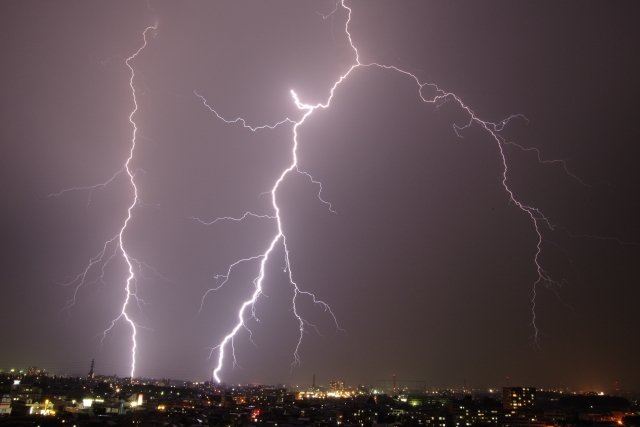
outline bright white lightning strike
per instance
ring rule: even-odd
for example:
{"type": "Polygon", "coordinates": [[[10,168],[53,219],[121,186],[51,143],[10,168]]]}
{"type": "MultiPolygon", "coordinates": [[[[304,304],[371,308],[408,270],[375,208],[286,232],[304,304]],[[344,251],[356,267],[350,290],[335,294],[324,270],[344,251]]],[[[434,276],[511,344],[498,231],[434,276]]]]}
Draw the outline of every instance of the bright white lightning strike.
{"type": "Polygon", "coordinates": [[[96,185],[69,188],[49,195],[51,197],[60,196],[68,192],[85,190],[90,192],[90,197],[94,190],[102,189],[109,185],[122,173],[126,174],[133,194],[121,226],[116,234],[105,242],[101,251],[91,259],[83,271],[66,284],[75,286],[72,299],[67,302],[65,308],[70,308],[75,304],[78,292],[83,286],[88,284],[87,277],[94,268],[100,265],[100,274],[97,280],[103,280],[105,273],[105,268],[116,256],[119,251],[127,267],[127,274],[124,284],[125,295],[118,315],[112,319],[108,327],[103,332],[103,340],[110,331],[121,321],[127,322],[131,330],[130,365],[130,378],[134,378],[136,366],[137,334],[138,325],[134,322],[128,311],[129,305],[133,299],[139,306],[145,302],[136,294],[135,277],[135,268],[141,269],[144,264],[136,259],[127,251],[125,243],[125,234],[133,215],[133,211],[139,202],[138,188],[135,179],[135,173],[131,167],[136,147],[138,128],[134,119],[139,107],[134,83],[135,73],[132,63],[147,46],[149,32],[157,30],[157,24],[145,28],[142,34],[143,44],[124,61],[130,72],[129,83],[133,104],[133,108],[127,118],[132,127],[132,132],[128,155],[122,168],[104,182],[96,185]]]}
{"type": "Polygon", "coordinates": [[[127,210],[127,215],[119,231],[118,238],[119,246],[122,256],[126,263],[128,272],[125,285],[125,297],[121,309],[120,314],[112,320],[110,326],[103,332],[104,337],[116,324],[119,320],[123,319],[128,323],[131,328],[131,361],[130,378],[134,378],[136,364],[137,336],[137,325],[128,314],[127,308],[132,297],[137,303],[141,302],[136,293],[132,288],[132,283],[135,279],[133,263],[135,261],[127,252],[124,242],[124,234],[131,219],[133,210],[138,203],[138,188],[135,181],[135,176],[131,169],[131,162],[133,159],[136,146],[136,140],[138,129],[134,117],[138,110],[138,106],[135,85],[134,87],[135,71],[131,63],[144,49],[147,45],[147,33],[153,30],[157,30],[157,25],[146,27],[143,33],[143,44],[139,49],[126,59],[125,63],[131,72],[129,81],[134,107],[129,116],[129,121],[132,127],[132,134],[129,155],[126,160],[125,165],[125,169],[133,190],[133,196],[132,201],[127,210]]]}
{"type": "Polygon", "coordinates": [[[217,363],[213,371],[213,378],[220,383],[220,373],[224,365],[226,348],[230,345],[235,366],[235,358],[234,339],[241,329],[249,330],[245,322],[246,311],[250,307],[255,318],[254,307],[262,292],[265,275],[265,266],[274,250],[279,244],[283,248],[287,275],[294,291],[292,302],[292,310],[299,323],[299,337],[293,353],[293,364],[299,363],[299,350],[307,323],[299,313],[296,304],[297,298],[302,295],[310,297],[314,303],[321,304],[330,314],[338,327],[336,317],[327,304],[316,298],[314,294],[301,290],[293,277],[286,237],[282,225],[277,197],[280,186],[286,177],[293,172],[303,174],[319,187],[318,198],[324,203],[331,207],[321,196],[322,185],[308,173],[298,169],[298,130],[316,109],[328,109],[339,86],[357,70],[371,68],[383,69],[409,78],[416,84],[417,94],[423,102],[439,105],[444,102],[454,102],[466,115],[468,119],[463,125],[454,124],[453,128],[457,135],[475,125],[486,131],[496,145],[502,166],[501,184],[511,202],[530,219],[535,236],[535,251],[533,257],[533,263],[537,277],[532,285],[531,296],[531,324],[533,331],[533,340],[537,345],[539,337],[536,316],[536,300],[538,287],[542,284],[557,284],[543,268],[541,258],[543,240],[542,227],[554,228],[549,220],[540,209],[526,204],[519,199],[508,184],[509,167],[504,147],[509,144],[523,151],[534,151],[540,163],[559,163],[568,175],[584,184],[578,177],[570,173],[563,160],[544,160],[538,149],[525,147],[505,139],[500,133],[513,119],[526,117],[518,114],[512,115],[498,122],[490,122],[482,119],[455,93],[446,91],[432,83],[424,83],[414,74],[396,66],[372,62],[367,63],[361,62],[358,50],[352,38],[349,28],[352,10],[344,0],[340,0],[333,11],[323,19],[337,12],[339,7],[347,13],[344,29],[345,35],[354,55],[354,62],[333,84],[324,103],[308,104],[302,102],[294,90],[289,91],[298,109],[302,111],[302,115],[297,121],[288,117],[272,125],[250,126],[244,118],[226,119],[210,106],[202,95],[195,93],[209,110],[219,119],[230,125],[238,124],[252,132],[268,129],[274,129],[281,125],[292,124],[291,164],[283,170],[275,182],[270,192],[273,214],[263,215],[247,212],[240,217],[224,217],[208,221],[198,220],[204,224],[210,225],[223,220],[241,221],[250,217],[275,220],[277,228],[275,233],[264,253],[238,260],[229,267],[226,274],[217,276],[225,279],[220,285],[207,291],[203,296],[201,308],[205,298],[210,292],[218,289],[226,284],[234,268],[243,263],[259,260],[259,271],[253,282],[255,288],[250,298],[243,302],[238,311],[235,325],[211,351],[218,350],[217,363]],[[423,90],[426,86],[435,94],[430,98],[424,96],[423,90]]]}

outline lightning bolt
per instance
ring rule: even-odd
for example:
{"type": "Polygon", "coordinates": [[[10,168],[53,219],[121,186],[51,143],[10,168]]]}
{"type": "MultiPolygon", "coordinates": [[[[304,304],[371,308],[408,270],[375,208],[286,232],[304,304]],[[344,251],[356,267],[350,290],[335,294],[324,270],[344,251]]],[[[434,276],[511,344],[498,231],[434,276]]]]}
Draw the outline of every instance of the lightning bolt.
{"type": "Polygon", "coordinates": [[[202,297],[201,309],[208,294],[224,286],[235,268],[244,263],[259,262],[258,272],[253,281],[254,289],[249,298],[240,305],[235,325],[211,351],[217,350],[217,362],[213,370],[213,377],[219,383],[227,349],[230,345],[234,365],[236,366],[234,340],[242,328],[252,334],[246,323],[247,311],[251,308],[251,316],[255,317],[254,307],[263,291],[265,268],[277,246],[284,250],[284,262],[289,282],[293,289],[292,310],[299,324],[299,334],[297,343],[294,349],[292,366],[301,362],[299,352],[306,326],[313,326],[301,316],[296,305],[297,299],[303,296],[320,305],[330,314],[337,328],[340,328],[335,315],[329,306],[310,292],[302,290],[294,279],[291,266],[287,237],[283,230],[278,201],[278,192],[283,181],[292,173],[302,174],[318,187],[317,198],[333,212],[330,204],[322,198],[322,185],[307,172],[298,168],[299,128],[319,109],[328,109],[340,85],[357,72],[372,68],[384,70],[410,79],[415,85],[417,94],[422,102],[439,106],[446,102],[454,103],[467,118],[462,124],[453,123],[453,131],[460,137],[470,127],[479,127],[488,135],[495,145],[502,167],[500,183],[510,202],[529,219],[534,236],[534,250],[532,262],[536,277],[531,286],[530,300],[531,322],[534,344],[538,344],[540,331],[537,325],[536,307],[538,288],[542,285],[559,285],[545,269],[541,260],[543,248],[543,229],[553,230],[554,226],[546,215],[538,208],[523,202],[509,185],[510,170],[505,147],[512,146],[524,152],[534,152],[539,163],[557,165],[563,168],[564,172],[582,184],[586,185],[579,177],[570,172],[563,160],[545,160],[537,148],[526,147],[506,139],[500,134],[512,120],[519,119],[528,120],[522,114],[514,114],[498,122],[484,120],[454,92],[444,90],[434,83],[422,82],[418,76],[397,66],[375,62],[363,62],[350,30],[352,10],[345,0],[339,0],[334,10],[327,15],[321,15],[324,20],[342,10],[346,15],[344,33],[353,55],[353,63],[333,83],[324,102],[309,104],[302,102],[297,92],[291,89],[290,94],[301,115],[298,119],[287,117],[273,124],[251,125],[243,118],[227,119],[217,112],[200,93],[193,92],[217,118],[230,125],[239,125],[252,132],[270,130],[287,125],[292,126],[291,161],[278,177],[269,192],[273,211],[270,215],[245,212],[242,216],[217,218],[211,221],[196,219],[207,226],[222,221],[243,221],[250,218],[273,220],[276,226],[275,233],[263,253],[240,259],[231,264],[226,273],[215,277],[224,279],[220,285],[207,291],[202,297]]]}
{"type": "Polygon", "coordinates": [[[103,333],[103,339],[111,331],[118,321],[124,319],[129,325],[131,329],[131,361],[130,378],[134,378],[136,364],[137,336],[137,326],[127,312],[127,308],[131,299],[135,299],[138,304],[143,301],[137,296],[136,291],[132,285],[135,279],[134,266],[135,259],[130,256],[126,249],[124,242],[124,234],[132,218],[133,211],[139,200],[138,192],[138,188],[135,181],[135,175],[131,168],[131,163],[134,157],[134,153],[136,148],[136,140],[138,129],[134,117],[138,110],[137,93],[134,85],[135,71],[131,63],[146,47],[148,42],[147,36],[148,32],[157,30],[157,24],[146,27],[142,34],[143,38],[143,44],[130,56],[126,59],[125,63],[130,71],[130,76],[129,83],[134,107],[130,113],[128,118],[132,128],[131,144],[128,157],[125,162],[124,167],[133,191],[133,197],[125,218],[118,234],[118,243],[120,251],[124,260],[127,265],[128,274],[125,282],[125,297],[123,301],[119,315],[112,320],[110,325],[103,333]]]}
{"type": "Polygon", "coordinates": [[[130,366],[130,376],[133,381],[136,367],[137,335],[139,326],[132,318],[128,310],[132,299],[139,307],[145,302],[137,295],[135,270],[140,270],[146,265],[132,256],[128,251],[125,242],[125,234],[132,219],[135,207],[140,203],[139,192],[135,178],[135,172],[131,166],[136,148],[138,127],[134,117],[139,109],[136,89],[134,84],[135,72],[132,63],[147,46],[150,32],[157,30],[157,23],[145,28],[142,34],[143,44],[132,54],[124,62],[130,73],[129,83],[133,104],[133,108],[128,117],[132,130],[128,154],[122,167],[107,180],[97,185],[73,187],[49,195],[49,197],[57,197],[72,191],[89,191],[89,204],[93,192],[105,188],[121,175],[125,175],[129,182],[132,193],[131,201],[127,208],[125,216],[117,233],[107,240],[100,251],[90,259],[84,270],[63,285],[75,286],[72,298],[66,303],[65,308],[70,309],[76,302],[78,293],[82,287],[96,281],[104,279],[106,266],[119,254],[127,267],[127,275],[124,281],[124,291],[125,295],[119,313],[110,322],[108,326],[102,333],[102,342],[119,322],[124,321],[131,329],[130,366]],[[89,274],[99,266],[101,271],[96,280],[88,281],[89,274]]]}
{"type": "Polygon", "coordinates": [[[297,150],[298,146],[298,128],[314,110],[309,108],[300,120],[296,121],[288,117],[272,125],[263,125],[255,126],[248,124],[244,118],[226,119],[210,106],[205,98],[195,91],[196,96],[202,100],[204,106],[208,108],[217,118],[228,124],[239,124],[244,128],[252,132],[268,129],[272,130],[279,126],[286,124],[293,125],[293,147],[291,152],[292,160],[288,167],[282,171],[269,192],[273,211],[272,215],[247,212],[238,217],[221,217],[210,221],[194,218],[202,224],[211,225],[221,221],[243,221],[249,218],[268,219],[276,222],[276,233],[263,253],[249,257],[240,259],[231,264],[226,273],[215,277],[224,279],[220,285],[206,291],[201,300],[201,311],[208,293],[219,289],[227,283],[234,269],[241,264],[259,260],[259,272],[253,280],[254,290],[249,299],[243,302],[238,312],[237,321],[234,327],[227,333],[219,344],[211,349],[211,354],[218,349],[218,361],[212,375],[217,382],[221,382],[219,374],[223,367],[226,347],[230,344],[234,365],[238,365],[235,357],[234,338],[241,329],[247,330],[251,338],[251,331],[245,321],[245,312],[251,307],[251,318],[256,318],[254,306],[262,293],[265,274],[265,267],[275,248],[279,245],[283,248],[285,268],[289,282],[293,289],[292,306],[292,311],[299,324],[299,336],[293,353],[294,357],[292,366],[300,363],[299,351],[305,331],[305,326],[316,327],[303,318],[299,312],[296,303],[301,296],[309,298],[313,303],[322,307],[331,317],[337,328],[341,330],[335,315],[327,303],[317,298],[315,294],[302,289],[294,279],[290,259],[286,236],[283,229],[279,206],[277,202],[277,191],[289,173],[296,172],[305,176],[318,187],[317,198],[333,212],[332,205],[321,197],[322,188],[321,183],[313,178],[311,174],[298,168],[297,150]]]}

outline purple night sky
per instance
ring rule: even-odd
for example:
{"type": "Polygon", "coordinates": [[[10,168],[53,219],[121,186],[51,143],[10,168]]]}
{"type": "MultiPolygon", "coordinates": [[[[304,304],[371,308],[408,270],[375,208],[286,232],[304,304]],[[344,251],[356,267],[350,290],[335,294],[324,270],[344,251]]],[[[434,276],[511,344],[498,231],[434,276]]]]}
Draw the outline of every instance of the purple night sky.
{"type": "MultiPolygon", "coordinates": [[[[265,267],[264,290],[248,323],[254,339],[242,328],[234,342],[238,367],[227,361],[221,375],[228,382],[309,384],[314,373],[321,384],[335,378],[373,386],[386,379],[425,380],[429,386],[500,386],[507,383],[597,389],[639,389],[640,213],[640,129],[637,125],[640,65],[640,7],[636,2],[528,1],[353,1],[349,30],[363,62],[394,65],[459,96],[481,119],[496,122],[519,112],[529,119],[513,119],[500,134],[508,164],[508,186],[522,203],[541,209],[554,227],[539,223],[543,238],[539,262],[557,283],[538,285],[535,314],[540,337],[535,344],[531,305],[537,236],[531,219],[511,201],[502,184],[503,164],[495,141],[476,124],[456,135],[453,124],[464,125],[469,119],[454,102],[422,103],[413,80],[400,73],[378,68],[358,68],[337,88],[329,108],[315,111],[298,129],[298,166],[322,183],[322,198],[332,203],[334,214],[318,198],[318,187],[303,174],[291,173],[276,192],[293,274],[298,285],[329,304],[344,331],[339,331],[324,308],[299,298],[298,310],[309,323],[300,350],[301,365],[291,368],[298,332],[283,248],[277,244],[265,267]]],[[[285,118],[302,119],[289,90],[309,105],[326,101],[332,85],[355,61],[345,30],[347,11],[333,0],[247,1],[73,1],[43,2],[10,0],[0,3],[2,67],[0,189],[2,196],[0,254],[1,325],[0,368],[40,366],[60,374],[85,374],[93,357],[99,374],[129,375],[131,329],[121,320],[101,343],[102,332],[121,311],[127,271],[121,254],[91,269],[72,306],[75,284],[67,285],[119,230],[134,196],[126,174],[120,174],[104,188],[50,194],[107,181],[122,168],[131,148],[133,99],[125,60],[142,46],[144,28],[157,23],[157,31],[148,31],[148,44],[132,62],[138,110],[136,147],[131,164],[140,197],[123,236],[127,252],[145,266],[135,272],[140,305],[131,302],[126,310],[138,325],[136,376],[210,380],[218,352],[209,353],[234,326],[240,304],[251,295],[259,263],[242,263],[222,289],[208,294],[200,312],[201,297],[236,260],[263,253],[276,232],[273,220],[254,218],[203,225],[193,218],[239,217],[246,211],[273,216],[269,190],[291,161],[292,124],[253,132],[217,119],[194,93],[198,91],[225,118],[243,117],[251,124],[273,124],[285,118]]]]}

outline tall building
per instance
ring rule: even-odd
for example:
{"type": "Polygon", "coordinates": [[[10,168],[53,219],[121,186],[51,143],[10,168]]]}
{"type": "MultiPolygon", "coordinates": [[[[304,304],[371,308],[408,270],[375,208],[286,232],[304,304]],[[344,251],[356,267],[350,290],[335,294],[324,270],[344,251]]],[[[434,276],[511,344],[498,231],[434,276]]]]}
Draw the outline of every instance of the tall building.
{"type": "Polygon", "coordinates": [[[341,380],[334,380],[329,382],[329,390],[332,391],[340,391],[344,390],[345,386],[343,381],[341,380]]]}
{"type": "Polygon", "coordinates": [[[90,370],[88,374],[88,379],[94,379],[94,371],[95,359],[92,359],[91,361],[90,370]]]}
{"type": "Polygon", "coordinates": [[[0,416],[5,415],[10,415],[11,413],[11,401],[12,403],[11,396],[8,394],[4,394],[0,395],[0,416]]]}
{"type": "Polygon", "coordinates": [[[514,413],[530,410],[534,408],[535,402],[536,389],[533,387],[503,387],[503,408],[507,411],[514,413]]]}

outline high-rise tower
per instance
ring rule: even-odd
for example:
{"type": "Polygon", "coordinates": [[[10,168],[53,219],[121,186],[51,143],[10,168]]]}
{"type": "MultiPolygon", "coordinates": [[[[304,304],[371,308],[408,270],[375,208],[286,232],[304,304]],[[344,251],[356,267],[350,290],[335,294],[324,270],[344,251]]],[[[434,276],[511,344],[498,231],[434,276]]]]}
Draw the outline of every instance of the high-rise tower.
{"type": "Polygon", "coordinates": [[[88,374],[88,379],[94,379],[95,374],[94,373],[95,358],[91,360],[90,370],[88,374]]]}

